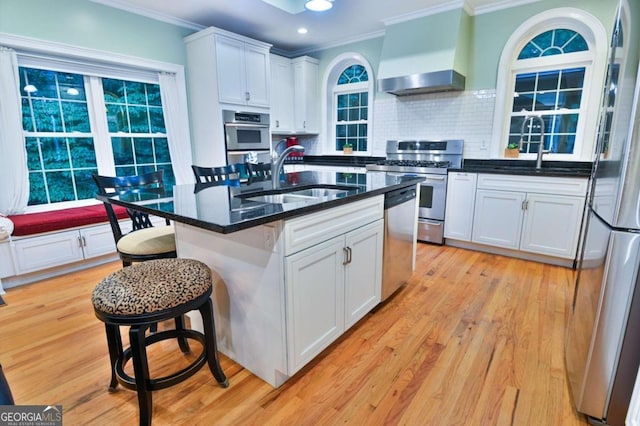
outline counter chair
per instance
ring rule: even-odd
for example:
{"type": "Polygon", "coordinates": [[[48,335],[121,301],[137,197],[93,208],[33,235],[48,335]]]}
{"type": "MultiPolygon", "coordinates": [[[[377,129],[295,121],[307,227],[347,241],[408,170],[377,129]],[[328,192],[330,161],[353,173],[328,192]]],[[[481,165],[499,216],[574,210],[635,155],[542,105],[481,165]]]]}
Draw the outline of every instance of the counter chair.
{"type": "MultiPolygon", "coordinates": [[[[177,256],[176,251],[174,230],[167,219],[167,226],[154,227],[146,213],[129,209],[127,211],[132,223],[132,231],[128,233],[123,233],[117,217],[111,204],[105,202],[104,204],[114,237],[119,256],[124,266],[128,266],[135,262],[164,258],[173,258],[177,256]]],[[[114,177],[108,176],[102,176],[94,173],[93,178],[101,195],[113,195],[117,193],[126,193],[147,192],[164,195],[163,170],[154,172],[140,175],[114,177]]]]}
{"type": "Polygon", "coordinates": [[[206,183],[219,182],[222,184],[230,184],[239,183],[241,171],[236,165],[231,165],[216,167],[206,167],[191,165],[197,183],[206,183]]]}
{"type": "Polygon", "coordinates": [[[15,404],[10,388],[0,364],[0,405],[15,405],[15,404]]]}
{"type": "Polygon", "coordinates": [[[272,175],[271,167],[272,167],[271,163],[245,163],[245,168],[249,177],[249,183],[254,182],[263,181],[271,179],[272,175]]]}
{"type": "Polygon", "coordinates": [[[206,362],[214,378],[225,389],[229,384],[219,362],[216,340],[212,300],[212,272],[205,264],[196,260],[179,258],[174,259],[166,258],[137,263],[110,274],[97,285],[91,295],[95,314],[105,325],[111,368],[110,391],[115,391],[119,384],[128,389],[137,391],[140,425],[150,425],[152,416],[152,391],[167,388],[193,376],[206,362]],[[147,350],[147,346],[169,339],[176,339],[182,352],[186,354],[191,351],[187,339],[197,340],[202,346],[202,351],[190,365],[170,375],[154,378],[150,378],[147,350]],[[183,315],[192,310],[199,310],[203,321],[203,333],[185,328],[183,315]],[[166,320],[175,320],[175,328],[147,335],[146,331],[154,324],[166,320]],[[129,326],[129,348],[123,349],[120,326],[129,326]],[[134,377],[125,373],[124,369],[130,359],[133,364],[134,377]]]}

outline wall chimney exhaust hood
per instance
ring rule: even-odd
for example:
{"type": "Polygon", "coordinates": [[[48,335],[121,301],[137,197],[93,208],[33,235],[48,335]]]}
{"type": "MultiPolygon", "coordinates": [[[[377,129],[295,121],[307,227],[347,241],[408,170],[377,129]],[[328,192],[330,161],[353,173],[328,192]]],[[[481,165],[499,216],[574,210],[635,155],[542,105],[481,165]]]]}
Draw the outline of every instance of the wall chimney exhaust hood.
{"type": "Polygon", "coordinates": [[[457,90],[465,90],[465,74],[467,70],[470,39],[471,18],[462,7],[432,15],[398,23],[387,23],[378,72],[378,91],[391,93],[398,96],[457,90]]]}

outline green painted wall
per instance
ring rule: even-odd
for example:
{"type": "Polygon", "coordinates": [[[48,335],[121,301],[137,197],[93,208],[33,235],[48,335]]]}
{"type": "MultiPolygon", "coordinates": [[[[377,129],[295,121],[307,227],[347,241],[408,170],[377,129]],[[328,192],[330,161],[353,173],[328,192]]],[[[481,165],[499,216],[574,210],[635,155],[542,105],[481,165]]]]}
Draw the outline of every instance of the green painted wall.
{"type": "MultiPolygon", "coordinates": [[[[468,45],[462,44],[463,49],[469,49],[466,59],[459,56],[455,58],[455,66],[461,69],[466,68],[466,90],[492,89],[496,87],[498,64],[504,46],[515,29],[532,16],[549,9],[561,7],[572,7],[582,9],[592,14],[602,22],[608,34],[612,31],[617,1],[609,0],[542,0],[533,3],[489,13],[469,17],[465,12],[459,11],[451,11],[399,24],[389,26],[384,37],[349,44],[334,48],[309,53],[309,55],[320,59],[320,76],[324,75],[327,65],[337,56],[346,52],[357,52],[362,54],[369,60],[377,79],[382,52],[390,53],[396,57],[400,54],[410,54],[407,46],[423,43],[425,51],[431,50],[430,54],[432,58],[443,58],[450,53],[447,47],[452,36],[460,34],[463,39],[468,36],[468,45]],[[432,37],[432,41],[424,41],[426,28],[436,29],[435,34],[444,34],[438,37],[432,37]],[[458,28],[459,23],[463,23],[459,30],[454,32],[451,28],[458,28]],[[386,41],[390,36],[392,41],[386,41]]],[[[387,96],[378,92],[377,96],[387,96]]]]}
{"type": "Polygon", "coordinates": [[[29,37],[72,45],[183,65],[187,64],[183,37],[194,31],[101,5],[87,0],[0,0],[0,33],[4,33],[29,37]]]}

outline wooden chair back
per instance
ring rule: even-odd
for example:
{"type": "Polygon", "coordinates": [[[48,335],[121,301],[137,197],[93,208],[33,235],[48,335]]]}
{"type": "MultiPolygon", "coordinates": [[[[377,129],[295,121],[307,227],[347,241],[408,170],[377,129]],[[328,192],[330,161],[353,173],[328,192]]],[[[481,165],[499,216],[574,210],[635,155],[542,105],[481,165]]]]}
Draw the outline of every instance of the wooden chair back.
{"type": "MultiPolygon", "coordinates": [[[[92,176],[98,188],[99,195],[111,195],[121,193],[151,192],[163,195],[165,191],[163,176],[164,172],[162,169],[157,171],[148,173],[142,175],[120,176],[113,177],[99,175],[95,173],[92,176]]],[[[140,229],[152,227],[153,225],[149,218],[148,214],[135,210],[127,209],[127,212],[132,222],[132,232],[140,229]]],[[[111,204],[105,202],[104,204],[116,243],[118,242],[123,235],[117,216],[111,204]]]]}
{"type": "Polygon", "coordinates": [[[240,175],[240,171],[235,165],[231,165],[216,167],[206,167],[191,165],[197,183],[207,183],[220,182],[221,184],[235,181],[239,181],[240,175]]]}

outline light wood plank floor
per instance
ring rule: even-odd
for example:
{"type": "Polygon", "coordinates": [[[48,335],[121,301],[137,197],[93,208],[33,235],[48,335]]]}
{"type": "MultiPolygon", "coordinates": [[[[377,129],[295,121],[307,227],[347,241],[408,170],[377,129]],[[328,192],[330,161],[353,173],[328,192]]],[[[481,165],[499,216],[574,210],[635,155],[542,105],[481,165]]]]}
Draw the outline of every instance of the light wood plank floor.
{"type": "MultiPolygon", "coordinates": [[[[274,389],[222,355],[223,367],[231,383],[228,389],[219,388],[206,367],[181,384],[154,393],[153,420],[155,425],[269,424],[306,425],[338,424],[369,425],[395,424],[424,425],[586,425],[586,420],[572,409],[565,374],[563,348],[575,273],[568,269],[448,247],[419,245],[416,273],[406,287],[366,317],[281,388],[274,389]]],[[[93,287],[103,277],[121,266],[117,262],[74,274],[8,290],[5,299],[8,305],[0,308],[0,359],[18,404],[63,404],[65,425],[109,424],[130,425],[138,423],[136,393],[121,388],[115,393],[106,392],[110,377],[103,325],[93,315],[90,297],[93,287]]],[[[174,342],[163,342],[150,348],[152,375],[162,374],[182,360],[174,342]]]]}

